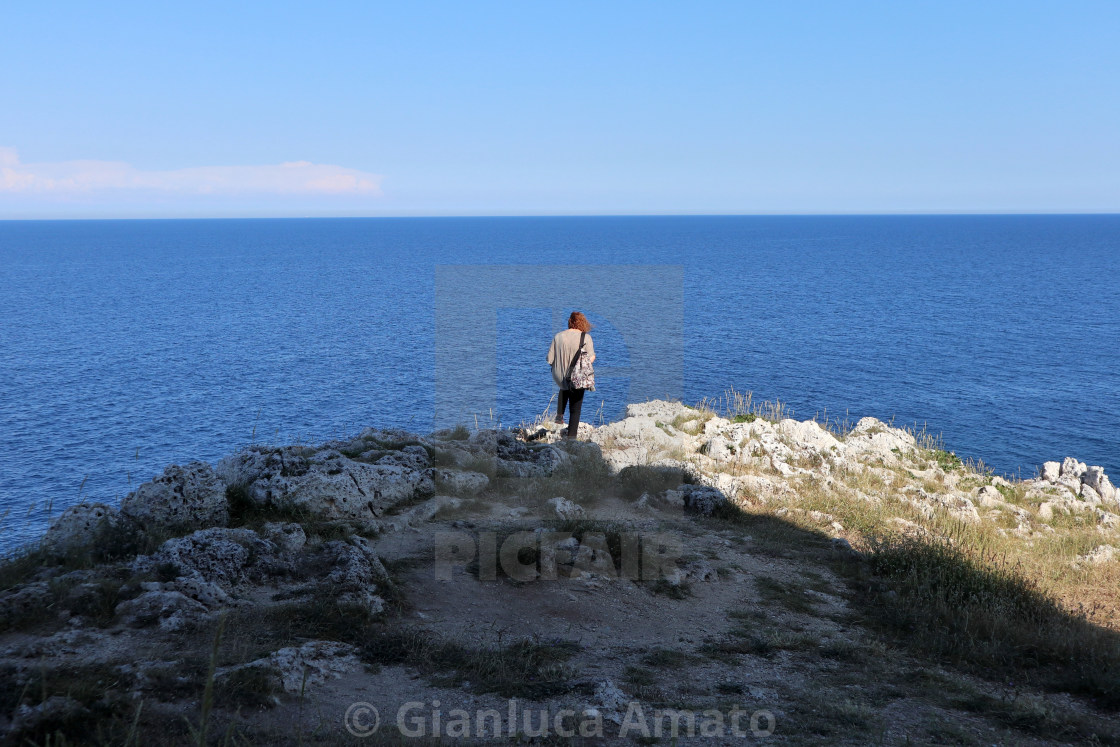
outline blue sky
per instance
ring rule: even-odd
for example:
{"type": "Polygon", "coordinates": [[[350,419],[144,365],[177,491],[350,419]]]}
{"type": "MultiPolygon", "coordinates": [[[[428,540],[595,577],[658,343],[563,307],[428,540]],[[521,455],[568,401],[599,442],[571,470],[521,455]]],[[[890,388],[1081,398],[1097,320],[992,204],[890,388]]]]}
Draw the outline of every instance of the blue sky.
{"type": "Polygon", "coordinates": [[[3,6],[5,37],[0,56],[0,218],[161,216],[949,212],[1114,212],[1120,210],[1120,2],[842,2],[264,3],[92,3],[9,0],[3,6]]]}

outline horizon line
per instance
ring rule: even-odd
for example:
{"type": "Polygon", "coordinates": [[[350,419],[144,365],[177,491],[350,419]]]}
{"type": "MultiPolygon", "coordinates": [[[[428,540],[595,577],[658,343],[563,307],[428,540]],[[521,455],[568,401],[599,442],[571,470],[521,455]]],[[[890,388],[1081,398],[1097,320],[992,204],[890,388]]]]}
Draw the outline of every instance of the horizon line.
{"type": "Polygon", "coordinates": [[[1049,211],[964,211],[809,212],[717,212],[595,213],[410,213],[372,215],[342,214],[272,215],[268,214],[224,215],[174,215],[152,216],[137,215],[105,216],[62,216],[56,217],[32,216],[0,217],[0,223],[31,222],[153,221],[235,220],[334,220],[427,219],[508,218],[631,218],[724,217],[936,217],[1087,216],[1118,216],[1120,211],[1081,210],[1049,211]]]}

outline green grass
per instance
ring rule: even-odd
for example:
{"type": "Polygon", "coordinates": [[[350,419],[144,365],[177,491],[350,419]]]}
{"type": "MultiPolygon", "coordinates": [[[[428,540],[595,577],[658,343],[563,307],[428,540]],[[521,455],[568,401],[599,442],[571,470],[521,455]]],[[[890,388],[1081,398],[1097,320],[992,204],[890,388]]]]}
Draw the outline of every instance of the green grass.
{"type": "Polygon", "coordinates": [[[946,472],[950,472],[962,468],[963,464],[962,460],[953,452],[938,448],[928,450],[927,454],[929,459],[935,460],[939,468],[946,472]]]}
{"type": "Polygon", "coordinates": [[[740,392],[732,388],[725,391],[723,396],[712,399],[706,399],[697,405],[697,409],[717,414],[735,423],[750,423],[757,419],[761,419],[774,423],[793,417],[794,411],[778,399],[754,403],[752,391],[740,392]]]}
{"type": "Polygon", "coordinates": [[[0,591],[9,590],[43,576],[55,576],[76,570],[88,570],[103,565],[130,559],[140,554],[151,554],[168,539],[186,533],[156,530],[144,530],[123,518],[116,523],[102,522],[95,531],[90,543],[85,546],[60,549],[50,548],[41,545],[33,545],[22,548],[0,561],[0,591]]]}
{"type": "Polygon", "coordinates": [[[439,436],[442,440],[449,441],[465,441],[469,439],[470,435],[470,431],[466,425],[461,423],[448,430],[440,432],[439,436]]]}
{"type": "MultiPolygon", "coordinates": [[[[669,425],[678,430],[692,436],[698,435],[703,429],[706,422],[714,416],[714,412],[700,411],[695,415],[690,413],[678,415],[671,421],[669,425]]],[[[666,431],[670,435],[674,435],[670,432],[666,431]]]]}

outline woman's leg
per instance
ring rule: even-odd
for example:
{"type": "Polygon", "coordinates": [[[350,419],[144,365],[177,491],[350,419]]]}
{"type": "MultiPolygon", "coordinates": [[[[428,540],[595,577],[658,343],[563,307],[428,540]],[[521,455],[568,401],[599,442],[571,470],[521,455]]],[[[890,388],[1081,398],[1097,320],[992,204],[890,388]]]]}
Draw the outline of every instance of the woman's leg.
{"type": "Polygon", "coordinates": [[[565,407],[568,401],[568,390],[560,389],[559,391],[557,413],[555,419],[557,423],[563,424],[565,407]]]}
{"type": "Polygon", "coordinates": [[[568,439],[574,439],[577,437],[582,401],[586,390],[582,389],[574,389],[569,392],[569,414],[568,439]]]}

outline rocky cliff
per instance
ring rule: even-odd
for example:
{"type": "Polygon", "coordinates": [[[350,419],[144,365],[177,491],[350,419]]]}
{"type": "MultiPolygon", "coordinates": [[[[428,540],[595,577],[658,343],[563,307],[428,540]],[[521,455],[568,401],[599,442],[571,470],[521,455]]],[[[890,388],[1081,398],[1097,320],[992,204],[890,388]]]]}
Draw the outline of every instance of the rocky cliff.
{"type": "Polygon", "coordinates": [[[1071,739],[1120,739],[1107,713],[1120,705],[1117,664],[1120,602],[1115,597],[1120,536],[1120,497],[1103,469],[1070,459],[1041,463],[1037,476],[1015,483],[970,466],[920,436],[867,417],[843,433],[811,421],[769,420],[749,412],[727,414],[661,401],[630,405],[626,419],[600,427],[581,425],[581,442],[564,442],[550,423],[509,431],[455,429],[424,435],[368,428],[356,437],[313,446],[252,446],[217,463],[173,466],[114,506],[87,503],[68,509],[37,546],[8,560],[0,570],[1,725],[10,740],[119,743],[142,737],[189,745],[225,729],[259,743],[340,743],[355,733],[349,713],[356,702],[379,709],[381,735],[414,736],[396,718],[402,702],[426,703],[426,736],[489,739],[529,734],[508,699],[588,725],[587,743],[655,736],[626,728],[636,702],[649,726],[656,708],[719,712],[726,741],[733,706],[755,719],[753,736],[781,741],[1050,743],[1071,739]],[[446,733],[430,720],[434,701],[470,713],[491,708],[503,714],[498,734],[446,733]],[[1031,651],[1028,663],[1007,651],[1031,651]]]}

